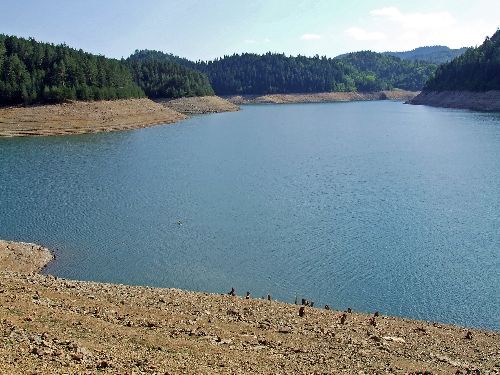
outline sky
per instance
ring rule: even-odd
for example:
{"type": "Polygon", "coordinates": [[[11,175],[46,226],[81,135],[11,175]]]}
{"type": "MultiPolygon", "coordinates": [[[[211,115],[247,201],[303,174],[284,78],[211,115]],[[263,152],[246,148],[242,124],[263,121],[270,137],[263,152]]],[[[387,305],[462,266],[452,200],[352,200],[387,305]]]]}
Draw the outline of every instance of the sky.
{"type": "Polygon", "coordinates": [[[256,0],[144,0],[131,2],[120,0],[0,0],[0,33],[33,38],[43,42],[61,43],[90,52],[116,58],[127,57],[137,49],[154,49],[197,60],[208,60],[235,53],[247,52],[264,53],[270,51],[289,55],[324,56],[333,57],[343,53],[362,50],[385,51],[402,51],[428,45],[444,45],[454,48],[480,45],[486,36],[491,36],[500,26],[500,0],[432,0],[406,1],[394,0],[256,0]]]}

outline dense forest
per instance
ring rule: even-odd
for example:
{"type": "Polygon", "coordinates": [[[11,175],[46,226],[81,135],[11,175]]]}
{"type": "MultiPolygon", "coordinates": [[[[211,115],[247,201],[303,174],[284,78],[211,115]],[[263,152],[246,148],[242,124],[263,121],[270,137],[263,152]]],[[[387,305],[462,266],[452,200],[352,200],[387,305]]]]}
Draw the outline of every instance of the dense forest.
{"type": "Polygon", "coordinates": [[[431,63],[436,64],[442,64],[448,62],[461,55],[468,49],[465,47],[457,49],[451,49],[445,46],[437,46],[428,46],[416,48],[410,51],[396,52],[384,52],[383,55],[389,55],[397,57],[403,60],[422,61],[431,63]]]}
{"type": "Polygon", "coordinates": [[[194,69],[206,74],[216,94],[221,95],[289,93],[306,92],[357,91],[366,92],[397,88],[412,90],[420,90],[437,67],[433,64],[421,62],[404,61],[398,58],[371,52],[362,52],[345,55],[334,59],[323,57],[287,56],[283,54],[271,53],[260,55],[249,53],[235,54],[211,61],[201,61],[195,62],[172,55],[156,51],[141,51],[130,57],[134,60],[144,60],[152,58],[182,65],[190,69],[194,69]]]}
{"type": "Polygon", "coordinates": [[[424,62],[403,60],[399,58],[369,51],[363,51],[346,54],[336,58],[351,65],[364,74],[373,77],[376,88],[380,90],[398,88],[413,91],[421,90],[422,88],[435,71],[437,67],[436,65],[424,62]]]}
{"type": "Polygon", "coordinates": [[[56,45],[38,42],[33,39],[26,39],[0,34],[0,105],[23,104],[42,102],[60,102],[66,100],[95,100],[143,97],[145,93],[133,82],[131,72],[121,61],[94,55],[62,45],[56,45]]]}
{"type": "Polygon", "coordinates": [[[214,92],[206,75],[200,72],[187,67],[189,64],[188,60],[178,58],[172,55],[168,55],[155,51],[137,51],[127,59],[127,65],[130,69],[132,73],[134,81],[142,88],[148,97],[155,98],[173,98],[189,96],[197,96],[214,95],[214,92]],[[178,63],[182,61],[183,65],[178,63]]]}
{"type": "Polygon", "coordinates": [[[260,94],[310,92],[353,91],[357,89],[353,76],[356,72],[353,68],[338,61],[324,57],[317,57],[310,58],[302,56],[288,57],[283,54],[267,53],[263,55],[246,53],[227,56],[213,61],[197,63],[196,68],[207,74],[216,93],[221,95],[240,94],[260,94]]]}
{"type": "Polygon", "coordinates": [[[477,91],[500,90],[500,29],[491,38],[487,38],[482,45],[476,48],[470,48],[465,53],[446,64],[439,66],[434,76],[429,80],[425,86],[424,91],[463,91],[477,91]]]}
{"type": "MultiPolygon", "coordinates": [[[[137,51],[125,60],[117,60],[95,55],[63,45],[56,45],[0,34],[0,105],[58,102],[66,100],[93,100],[141,97],[145,94],[151,98],[213,95],[215,91],[219,95],[356,91],[368,92],[397,88],[409,90],[420,90],[436,70],[436,65],[427,62],[406,60],[393,56],[367,51],[352,53],[333,58],[322,57],[288,56],[277,53],[268,53],[261,55],[251,53],[235,54],[211,61],[194,61],[157,51],[137,51]]],[[[428,83],[427,88],[456,87],[462,86],[479,91],[498,86],[499,75],[498,32],[479,48],[469,50],[459,58],[439,68],[436,77],[428,83]],[[463,82],[456,78],[459,70],[467,78],[463,82]],[[474,66],[482,67],[478,73],[474,66]]],[[[422,50],[417,49],[407,53],[422,54],[422,50]]]]}

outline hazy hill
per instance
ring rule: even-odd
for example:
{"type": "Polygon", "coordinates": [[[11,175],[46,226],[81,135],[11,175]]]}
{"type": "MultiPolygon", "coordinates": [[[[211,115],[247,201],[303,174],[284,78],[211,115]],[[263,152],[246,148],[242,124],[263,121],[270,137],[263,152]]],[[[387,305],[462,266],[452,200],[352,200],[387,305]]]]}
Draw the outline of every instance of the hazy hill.
{"type": "Polygon", "coordinates": [[[400,58],[404,60],[419,61],[423,61],[436,64],[440,64],[448,62],[457,57],[463,54],[467,49],[466,47],[461,48],[457,49],[451,49],[445,46],[441,46],[428,46],[416,48],[410,51],[394,52],[383,52],[384,55],[394,56],[400,58]]]}
{"type": "Polygon", "coordinates": [[[439,66],[434,76],[429,80],[425,86],[424,91],[477,91],[500,90],[500,30],[497,30],[495,34],[490,38],[486,38],[482,45],[478,47],[469,49],[462,55],[456,58],[450,62],[439,66]]]}

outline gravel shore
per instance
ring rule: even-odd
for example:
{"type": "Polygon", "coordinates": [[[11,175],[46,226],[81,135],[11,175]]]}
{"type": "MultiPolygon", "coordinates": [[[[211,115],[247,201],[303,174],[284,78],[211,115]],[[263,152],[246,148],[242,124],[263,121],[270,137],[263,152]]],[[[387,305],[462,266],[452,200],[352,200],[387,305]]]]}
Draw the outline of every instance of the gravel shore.
{"type": "Polygon", "coordinates": [[[32,106],[24,107],[8,107],[0,108],[0,137],[40,136],[57,135],[78,134],[127,130],[147,127],[159,124],[173,123],[186,118],[185,115],[147,99],[129,99],[123,100],[87,102],[79,101],[60,104],[32,106]]]}
{"type": "Polygon", "coordinates": [[[292,94],[280,94],[258,95],[228,96],[224,98],[235,104],[278,104],[301,103],[327,103],[332,102],[355,101],[388,100],[395,100],[406,101],[411,99],[419,93],[401,90],[392,90],[390,91],[384,91],[368,93],[354,92],[336,92],[292,94]]]}
{"type": "MultiPolygon", "coordinates": [[[[255,374],[295,373],[386,374],[500,374],[500,333],[391,317],[306,307],[300,317],[300,306],[267,300],[166,289],[65,280],[48,275],[14,272],[1,256],[0,261],[0,374],[104,374],[242,373],[255,374]]],[[[0,245],[0,254],[7,252],[5,245],[0,245]]],[[[33,251],[33,258],[38,258],[41,252],[33,251]]],[[[31,245],[21,245],[30,250],[31,245]]]]}
{"type": "Polygon", "coordinates": [[[227,112],[232,112],[240,110],[239,106],[217,96],[205,96],[203,97],[188,97],[169,100],[166,99],[162,100],[155,100],[159,103],[178,112],[188,115],[227,112]]]}

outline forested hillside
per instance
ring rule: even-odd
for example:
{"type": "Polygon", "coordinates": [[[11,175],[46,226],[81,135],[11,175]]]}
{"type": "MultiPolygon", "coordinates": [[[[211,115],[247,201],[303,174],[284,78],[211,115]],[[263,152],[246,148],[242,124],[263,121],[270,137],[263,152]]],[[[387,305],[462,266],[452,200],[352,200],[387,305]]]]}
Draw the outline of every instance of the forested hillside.
{"type": "Polygon", "coordinates": [[[43,102],[60,102],[66,100],[96,100],[143,97],[144,93],[133,81],[129,69],[120,61],[86,53],[81,50],[76,50],[64,45],[56,45],[38,42],[33,39],[26,39],[0,34],[0,105],[43,102]]]}
{"type": "Polygon", "coordinates": [[[95,55],[63,45],[55,45],[12,36],[0,35],[0,105],[57,102],[68,100],[93,100],[141,97],[145,94],[152,98],[174,98],[186,96],[225,95],[248,94],[300,93],[361,91],[368,92],[397,88],[409,90],[420,90],[437,67],[433,64],[403,60],[396,57],[367,51],[352,53],[335,58],[295,56],[273,53],[261,55],[251,53],[235,54],[211,61],[194,61],[161,52],[145,50],[137,51],[126,60],[117,60],[95,55]]]}
{"type": "Polygon", "coordinates": [[[354,78],[356,73],[353,68],[333,59],[315,57],[311,58],[302,56],[288,57],[283,54],[267,53],[263,55],[245,53],[240,55],[236,54],[211,61],[198,63],[196,67],[207,74],[216,93],[221,95],[238,94],[260,94],[283,93],[314,92],[345,91],[353,91],[357,89],[354,78]]]}
{"type": "Polygon", "coordinates": [[[500,29],[491,38],[487,38],[482,45],[476,48],[470,48],[465,53],[446,64],[439,66],[433,78],[430,79],[425,86],[424,91],[477,91],[500,90],[500,29]]]}
{"type": "Polygon", "coordinates": [[[457,49],[451,49],[446,46],[426,46],[422,47],[416,48],[410,51],[396,52],[384,52],[383,54],[397,57],[404,60],[419,61],[423,61],[436,64],[440,64],[448,62],[461,55],[468,49],[465,47],[457,49]]]}
{"type": "Polygon", "coordinates": [[[201,61],[195,62],[169,54],[156,51],[140,51],[130,57],[131,61],[144,60],[151,58],[172,63],[177,63],[191,69],[195,69],[206,74],[216,94],[221,95],[250,94],[301,93],[343,91],[359,91],[363,92],[376,91],[397,88],[411,90],[420,90],[437,66],[427,63],[406,61],[393,57],[371,52],[360,52],[333,59],[324,57],[287,56],[283,54],[269,53],[262,55],[250,53],[236,54],[205,62],[201,61]]]}
{"type": "Polygon", "coordinates": [[[426,82],[432,75],[438,66],[424,62],[420,62],[403,60],[397,57],[385,55],[369,51],[362,51],[346,54],[336,58],[353,66],[367,76],[372,77],[374,81],[380,89],[387,89],[398,88],[413,91],[417,91],[422,89],[426,82]]]}
{"type": "Polygon", "coordinates": [[[198,71],[189,68],[185,65],[195,64],[188,60],[165,54],[155,51],[137,51],[127,59],[127,64],[131,71],[135,82],[142,88],[148,97],[155,98],[175,98],[189,96],[199,96],[214,95],[214,92],[206,75],[198,71]]]}

